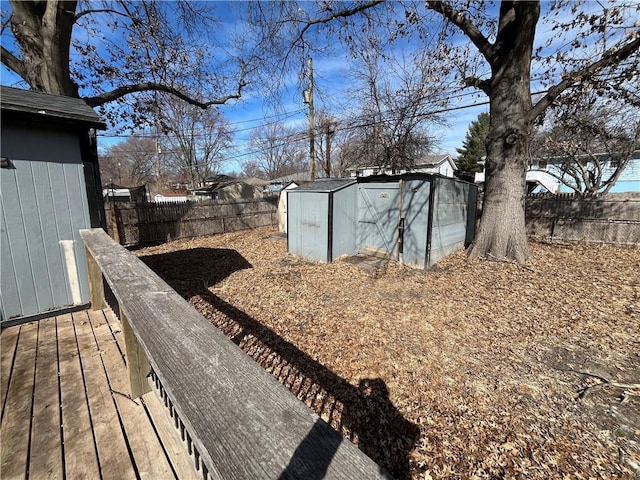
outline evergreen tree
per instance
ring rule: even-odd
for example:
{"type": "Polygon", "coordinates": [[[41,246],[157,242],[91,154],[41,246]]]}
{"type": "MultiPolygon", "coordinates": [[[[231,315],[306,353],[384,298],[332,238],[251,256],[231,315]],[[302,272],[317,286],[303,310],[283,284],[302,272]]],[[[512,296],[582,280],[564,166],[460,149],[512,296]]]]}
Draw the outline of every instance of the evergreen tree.
{"type": "Polygon", "coordinates": [[[462,148],[456,149],[459,154],[456,163],[458,170],[456,173],[458,177],[464,180],[473,181],[475,173],[481,171],[482,167],[479,163],[487,155],[485,143],[489,127],[490,118],[489,113],[484,112],[479,114],[478,118],[470,124],[468,131],[463,142],[462,148]]]}

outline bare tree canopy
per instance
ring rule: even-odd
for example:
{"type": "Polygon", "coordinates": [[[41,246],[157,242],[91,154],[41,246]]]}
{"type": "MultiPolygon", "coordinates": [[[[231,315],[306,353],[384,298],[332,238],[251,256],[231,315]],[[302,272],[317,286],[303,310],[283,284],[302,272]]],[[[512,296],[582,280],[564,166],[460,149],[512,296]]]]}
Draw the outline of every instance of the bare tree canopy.
{"type": "Polygon", "coordinates": [[[121,143],[108,147],[99,157],[101,177],[105,183],[115,184],[126,187],[135,187],[152,182],[156,159],[156,143],[154,139],[141,137],[131,137],[121,143]]]}
{"type": "Polygon", "coordinates": [[[524,212],[525,178],[534,123],[550,106],[585,88],[593,88],[602,95],[608,95],[638,103],[637,73],[639,64],[640,30],[637,24],[637,4],[620,2],[607,3],[560,0],[542,5],[538,2],[501,1],[498,6],[489,2],[454,1],[407,1],[391,2],[367,0],[351,2],[319,2],[315,4],[288,2],[272,3],[255,7],[253,13],[264,29],[272,33],[270,48],[286,65],[302,47],[310,48],[309,37],[316,41],[321,33],[330,41],[342,40],[354,51],[374,51],[392,41],[411,39],[415,47],[439,66],[440,75],[433,82],[457,81],[460,88],[473,87],[488,95],[490,106],[490,123],[487,140],[486,179],[483,213],[475,241],[469,252],[471,259],[480,257],[513,260],[522,264],[532,259],[526,236],[524,212]],[[540,98],[532,99],[533,82],[546,88],[540,98]]]}
{"type": "Polygon", "coordinates": [[[158,91],[174,95],[187,103],[203,108],[224,103],[240,97],[249,67],[240,58],[244,52],[233,44],[222,46],[216,43],[226,35],[212,36],[216,23],[212,4],[196,2],[111,1],[10,0],[11,12],[3,12],[2,63],[22,78],[34,90],[55,94],[84,98],[90,106],[101,106],[127,97],[128,103],[137,102],[134,108],[105,110],[101,113],[114,123],[119,119],[119,114],[126,113],[136,124],[148,120],[145,107],[152,101],[152,97],[134,94],[158,91]],[[223,54],[216,58],[217,50],[223,54]]]}
{"type": "Polygon", "coordinates": [[[587,195],[604,194],[612,189],[640,147],[640,109],[627,105],[624,101],[600,103],[596,95],[592,94],[553,110],[548,126],[534,137],[532,152],[532,158],[545,161],[547,165],[547,172],[577,194],[587,195]]]}
{"type": "Polygon", "coordinates": [[[246,176],[254,176],[266,179],[272,179],[303,171],[307,166],[305,159],[307,155],[305,148],[305,136],[277,122],[273,122],[253,131],[249,141],[250,146],[254,154],[254,158],[244,163],[243,172],[246,176]]]}
{"type": "Polygon", "coordinates": [[[233,132],[221,112],[213,108],[204,110],[194,105],[188,104],[170,95],[166,95],[158,97],[158,118],[163,162],[162,166],[187,181],[194,189],[202,184],[206,178],[220,172],[232,142],[233,132]]]}

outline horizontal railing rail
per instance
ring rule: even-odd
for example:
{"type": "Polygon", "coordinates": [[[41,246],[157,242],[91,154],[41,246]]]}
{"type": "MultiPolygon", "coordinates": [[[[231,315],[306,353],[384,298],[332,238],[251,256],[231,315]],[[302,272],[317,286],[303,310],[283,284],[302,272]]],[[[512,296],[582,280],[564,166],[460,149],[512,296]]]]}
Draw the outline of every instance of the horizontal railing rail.
{"type": "Polygon", "coordinates": [[[105,307],[105,293],[114,300],[124,335],[132,398],[138,397],[151,390],[150,380],[155,386],[195,460],[196,469],[201,470],[205,479],[351,479],[390,478],[379,466],[321,419],[248,356],[133,254],[114,242],[102,229],[81,230],[86,249],[93,310],[105,307]]]}

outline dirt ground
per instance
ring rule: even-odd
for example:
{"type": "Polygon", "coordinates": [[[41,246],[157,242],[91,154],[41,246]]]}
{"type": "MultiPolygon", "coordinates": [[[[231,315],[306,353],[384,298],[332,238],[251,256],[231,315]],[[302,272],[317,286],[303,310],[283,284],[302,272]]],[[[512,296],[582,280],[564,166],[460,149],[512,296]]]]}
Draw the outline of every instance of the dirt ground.
{"type": "Polygon", "coordinates": [[[346,260],[324,265],[288,255],[285,240],[274,238],[274,230],[261,229],[170,243],[137,251],[143,260],[262,366],[396,478],[640,478],[640,250],[605,246],[531,244],[536,260],[531,269],[497,261],[468,263],[461,250],[424,272],[393,263],[368,271],[346,260]]]}

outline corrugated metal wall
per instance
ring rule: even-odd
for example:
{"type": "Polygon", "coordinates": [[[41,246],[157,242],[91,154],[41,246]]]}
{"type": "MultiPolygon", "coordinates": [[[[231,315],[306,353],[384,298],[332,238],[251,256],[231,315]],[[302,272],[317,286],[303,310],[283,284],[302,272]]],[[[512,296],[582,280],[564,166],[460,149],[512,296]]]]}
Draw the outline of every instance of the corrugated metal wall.
{"type": "Polygon", "coordinates": [[[424,180],[407,180],[403,182],[403,216],[404,220],[403,249],[403,263],[420,268],[424,268],[426,264],[427,252],[428,226],[430,212],[429,208],[431,188],[431,183],[424,180]]]}
{"type": "Polygon", "coordinates": [[[333,213],[332,217],[333,221],[332,232],[332,261],[343,255],[352,255],[356,253],[356,249],[357,205],[357,185],[354,184],[333,193],[333,213]]]}
{"type": "Polygon", "coordinates": [[[359,253],[377,254],[397,259],[398,251],[397,245],[398,241],[398,228],[400,201],[400,191],[398,182],[358,183],[358,209],[357,248],[359,253]]]}
{"type": "Polygon", "coordinates": [[[59,308],[87,303],[89,295],[84,248],[78,232],[84,228],[90,228],[84,176],[78,139],[75,133],[62,130],[42,130],[2,125],[2,156],[10,159],[13,168],[0,170],[1,224],[0,255],[0,303],[2,320],[38,314],[59,308]]]}
{"type": "Polygon", "coordinates": [[[316,261],[327,262],[332,261],[329,257],[329,194],[320,192],[301,192],[297,190],[291,190],[288,194],[288,252],[316,261]]]}
{"type": "Polygon", "coordinates": [[[466,183],[439,177],[434,177],[434,191],[433,212],[430,248],[427,266],[433,265],[441,259],[459,249],[464,247],[467,230],[468,197],[470,185],[466,183]]]}

